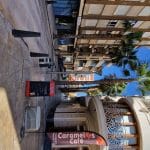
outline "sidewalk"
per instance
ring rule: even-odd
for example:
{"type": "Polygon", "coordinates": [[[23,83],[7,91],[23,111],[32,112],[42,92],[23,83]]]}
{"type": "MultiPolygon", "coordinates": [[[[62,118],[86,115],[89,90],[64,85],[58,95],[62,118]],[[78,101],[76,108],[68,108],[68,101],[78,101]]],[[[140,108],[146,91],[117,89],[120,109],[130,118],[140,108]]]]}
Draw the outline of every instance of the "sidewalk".
{"type": "MultiPolygon", "coordinates": [[[[28,80],[42,81],[47,80],[51,80],[51,77],[49,75],[37,73],[40,68],[38,66],[38,60],[30,57],[30,51],[36,52],[51,53],[52,47],[51,42],[53,40],[48,38],[48,29],[46,24],[44,20],[48,19],[43,17],[44,15],[43,11],[45,3],[41,3],[41,0],[25,0],[27,1],[19,0],[7,0],[3,1],[0,1],[0,61],[1,65],[0,70],[0,86],[6,89],[8,99],[8,103],[10,107],[8,111],[11,112],[12,117],[14,121],[10,123],[11,127],[15,126],[15,129],[20,149],[23,150],[41,150],[43,146],[43,142],[44,133],[40,133],[26,134],[22,140],[20,137],[20,130],[22,126],[23,122],[24,114],[24,110],[27,105],[35,106],[40,105],[42,112],[41,129],[37,132],[43,132],[45,129],[45,117],[46,119],[45,109],[48,109],[50,107],[47,107],[43,97],[33,98],[29,98],[25,97],[25,81],[28,80]],[[42,37],[38,38],[24,38],[24,42],[21,38],[14,38],[11,33],[13,28],[18,29],[40,32],[42,37]]],[[[13,141],[10,141],[9,148],[6,144],[5,150],[16,150],[16,142],[14,141],[15,137],[15,133],[10,135],[8,134],[5,136],[0,137],[2,139],[12,136],[13,141]]],[[[52,108],[55,103],[60,96],[52,98],[45,98],[54,103],[49,104],[52,108]]],[[[11,128],[5,129],[6,128],[0,128],[9,134],[11,128]]],[[[0,124],[4,127],[5,123],[0,120],[0,124]]],[[[4,141],[0,140],[0,145],[4,141]]]]}

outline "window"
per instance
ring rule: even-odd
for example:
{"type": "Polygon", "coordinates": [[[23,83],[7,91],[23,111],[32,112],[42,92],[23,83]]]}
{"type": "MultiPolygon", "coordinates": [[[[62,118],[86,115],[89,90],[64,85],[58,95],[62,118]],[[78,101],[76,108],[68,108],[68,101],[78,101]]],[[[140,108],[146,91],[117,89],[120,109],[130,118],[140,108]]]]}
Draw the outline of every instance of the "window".
{"type": "Polygon", "coordinates": [[[44,62],[44,61],[43,57],[42,59],[39,59],[39,62],[44,62]]]}
{"type": "Polygon", "coordinates": [[[85,65],[86,61],[84,60],[80,60],[79,63],[79,67],[83,67],[85,65]]]}
{"type": "Polygon", "coordinates": [[[51,62],[51,58],[45,57],[39,59],[39,63],[47,63],[51,62]]]}
{"type": "Polygon", "coordinates": [[[116,23],[117,25],[117,20],[110,20],[107,25],[107,27],[115,27],[116,23]]]}
{"type": "Polygon", "coordinates": [[[136,125],[136,121],[131,110],[130,109],[125,103],[113,102],[103,102],[105,115],[106,116],[106,120],[108,132],[108,140],[109,146],[110,144],[109,150],[115,150],[113,149],[122,150],[127,148],[125,147],[132,146],[132,150],[136,149],[136,148],[138,144],[138,133],[136,125]]]}
{"type": "Polygon", "coordinates": [[[131,20],[128,22],[130,22],[133,27],[135,25],[137,21],[135,20],[131,20]]]}

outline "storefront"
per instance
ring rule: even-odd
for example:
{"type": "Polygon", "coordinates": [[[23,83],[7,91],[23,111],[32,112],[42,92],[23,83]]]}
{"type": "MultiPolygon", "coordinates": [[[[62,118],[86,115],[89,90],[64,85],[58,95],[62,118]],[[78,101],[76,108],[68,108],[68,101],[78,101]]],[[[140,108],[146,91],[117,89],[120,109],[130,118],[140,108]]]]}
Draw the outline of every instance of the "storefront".
{"type": "Polygon", "coordinates": [[[141,102],[140,98],[130,97],[132,98],[119,98],[117,101],[117,98],[99,97],[88,97],[85,99],[86,105],[82,107],[80,104],[70,103],[63,103],[58,106],[55,112],[53,122],[54,120],[54,126],[51,130],[47,131],[48,135],[49,139],[51,139],[52,145],[53,150],[57,150],[61,149],[62,150],[67,149],[87,150],[85,149],[94,150],[108,150],[106,149],[112,150],[116,149],[119,150],[125,149],[140,150],[148,150],[146,146],[148,143],[146,138],[150,133],[150,127],[144,113],[139,110],[144,108],[146,109],[145,105],[141,102]],[[66,142],[70,140],[69,137],[75,136],[82,134],[88,132],[95,133],[101,137],[106,141],[107,145],[100,145],[92,143],[92,141],[88,141],[88,143],[84,143],[82,138],[75,138],[75,141],[71,139],[71,143],[66,142]],[[143,120],[147,126],[147,133],[144,132],[143,125],[140,121],[142,114],[143,120]],[[48,134],[54,133],[55,137],[48,134]],[[65,137],[65,143],[63,140],[65,137]],[[56,135],[57,132],[57,137],[56,135]]]}

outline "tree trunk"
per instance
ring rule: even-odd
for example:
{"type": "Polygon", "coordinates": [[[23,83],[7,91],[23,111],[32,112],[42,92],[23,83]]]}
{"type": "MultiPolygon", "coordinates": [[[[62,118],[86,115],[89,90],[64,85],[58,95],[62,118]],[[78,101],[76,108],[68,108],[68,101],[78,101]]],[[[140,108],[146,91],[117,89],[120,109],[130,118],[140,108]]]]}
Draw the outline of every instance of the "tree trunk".
{"type": "Polygon", "coordinates": [[[61,92],[67,93],[68,92],[87,92],[87,89],[83,89],[77,88],[78,89],[68,88],[61,88],[61,90],[60,88],[61,92]]]}
{"type": "Polygon", "coordinates": [[[86,38],[90,39],[93,38],[91,39],[95,38],[93,39],[100,39],[98,38],[103,39],[114,39],[118,40],[116,39],[120,40],[122,36],[123,35],[113,35],[109,34],[111,35],[97,34],[87,34],[89,35],[85,34],[75,35],[70,34],[67,34],[63,35],[54,35],[54,38],[66,38],[64,39],[69,38],[80,38],[84,39],[82,38],[86,39],[84,38],[88,39],[86,38]]]}
{"type": "Polygon", "coordinates": [[[101,84],[105,85],[105,84],[109,85],[117,83],[126,83],[137,80],[135,79],[132,78],[128,79],[107,79],[92,81],[55,81],[56,85],[83,85],[87,84],[85,85],[92,84],[96,84],[103,85],[101,84]]]}
{"type": "Polygon", "coordinates": [[[78,91],[76,92],[81,91],[87,91],[88,89],[99,88],[101,87],[99,86],[92,86],[88,87],[83,87],[69,88],[59,88],[59,90],[63,91],[61,92],[66,91],[78,91]]]}

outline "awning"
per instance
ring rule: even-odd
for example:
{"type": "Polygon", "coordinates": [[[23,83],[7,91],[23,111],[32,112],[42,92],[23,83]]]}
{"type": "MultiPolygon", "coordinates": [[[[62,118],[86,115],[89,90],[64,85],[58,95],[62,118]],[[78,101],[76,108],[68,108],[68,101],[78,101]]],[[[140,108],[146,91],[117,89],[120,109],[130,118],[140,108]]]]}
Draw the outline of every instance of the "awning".
{"type": "Polygon", "coordinates": [[[85,132],[80,132],[76,131],[78,132],[53,132],[47,133],[47,134],[49,138],[52,142],[53,144],[58,145],[92,145],[107,146],[106,140],[100,135],[94,132],[87,131],[85,132]]]}

